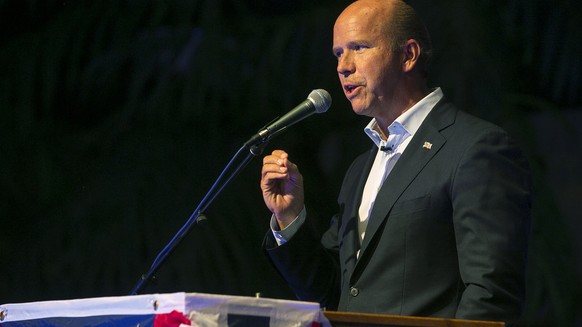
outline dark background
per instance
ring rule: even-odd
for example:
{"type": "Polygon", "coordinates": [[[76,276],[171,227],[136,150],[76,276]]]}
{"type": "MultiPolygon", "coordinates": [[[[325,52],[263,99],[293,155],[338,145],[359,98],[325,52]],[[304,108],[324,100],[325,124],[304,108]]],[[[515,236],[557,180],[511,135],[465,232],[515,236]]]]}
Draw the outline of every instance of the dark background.
{"type": "MultiPolygon", "coordinates": [[[[343,174],[352,159],[371,145],[362,131],[369,119],[355,116],[338,83],[331,48],[331,33],[336,16],[350,1],[264,0],[68,1],[0,0],[0,269],[0,303],[127,295],[158,253],[184,223],[232,155],[259,128],[304,100],[312,89],[323,88],[332,93],[333,105],[327,113],[308,118],[271,142],[266,151],[281,147],[290,152],[305,176],[308,208],[326,217],[331,216],[343,174]]],[[[408,1],[422,14],[431,32],[436,52],[430,85],[440,87],[461,108],[507,128],[523,146],[534,171],[535,201],[528,281],[527,321],[533,325],[581,325],[582,222],[582,153],[582,43],[580,2],[575,0],[443,1],[408,1]]],[[[293,299],[293,295],[266,261],[260,247],[270,216],[263,204],[259,188],[261,158],[254,159],[207,210],[208,226],[193,230],[159,271],[157,283],[147,288],[144,293],[183,291],[252,296],[259,291],[265,297],[293,299]]]]}

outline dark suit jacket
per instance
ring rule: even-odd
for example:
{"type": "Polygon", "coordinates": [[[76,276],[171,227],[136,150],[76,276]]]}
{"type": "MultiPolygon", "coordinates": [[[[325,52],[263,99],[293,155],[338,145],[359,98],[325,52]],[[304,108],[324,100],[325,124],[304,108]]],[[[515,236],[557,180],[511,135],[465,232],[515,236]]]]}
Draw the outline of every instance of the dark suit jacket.
{"type": "Polygon", "coordinates": [[[365,237],[360,249],[357,230],[357,214],[364,186],[376,152],[376,147],[358,157],[347,171],[338,199],[339,212],[332,220],[329,230],[321,237],[310,226],[309,221],[320,218],[308,215],[307,221],[285,245],[277,246],[270,230],[263,245],[272,262],[300,299],[318,302],[332,310],[388,314],[505,321],[512,322],[520,317],[524,300],[526,254],[530,217],[530,177],[528,165],[519,148],[501,128],[458,110],[445,100],[441,100],[424,121],[379,191],[368,224],[365,237]],[[362,252],[357,260],[356,253],[359,248],[362,252]]]}

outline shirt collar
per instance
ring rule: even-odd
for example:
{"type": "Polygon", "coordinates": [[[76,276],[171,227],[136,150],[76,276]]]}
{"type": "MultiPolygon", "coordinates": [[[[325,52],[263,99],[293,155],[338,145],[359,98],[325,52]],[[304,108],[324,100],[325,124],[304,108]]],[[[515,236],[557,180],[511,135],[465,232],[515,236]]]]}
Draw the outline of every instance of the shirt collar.
{"type": "MultiPolygon", "coordinates": [[[[405,112],[398,117],[396,119],[388,128],[389,134],[408,134],[413,137],[414,135],[424,120],[428,115],[432,109],[443,97],[443,93],[440,87],[435,89],[405,112]]],[[[380,146],[382,141],[381,134],[375,118],[374,117],[364,129],[365,132],[376,145],[380,146]]]]}

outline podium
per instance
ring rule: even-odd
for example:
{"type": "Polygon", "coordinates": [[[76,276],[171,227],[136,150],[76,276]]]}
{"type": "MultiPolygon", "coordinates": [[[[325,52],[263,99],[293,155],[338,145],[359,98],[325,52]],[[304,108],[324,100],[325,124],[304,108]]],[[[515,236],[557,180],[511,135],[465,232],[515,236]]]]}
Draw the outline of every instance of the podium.
{"type": "Polygon", "coordinates": [[[324,311],[324,314],[333,327],[399,327],[403,326],[424,327],[501,327],[506,325],[502,322],[478,321],[470,320],[434,318],[388,315],[356,313],[324,311]]]}
{"type": "Polygon", "coordinates": [[[382,326],[455,327],[481,327],[504,326],[503,323],[449,319],[397,316],[372,314],[320,311],[319,303],[261,298],[191,293],[178,293],[141,295],[23,303],[0,305],[0,327],[31,326],[106,326],[175,327],[188,326],[211,327],[330,327],[357,327],[361,326],[378,327],[382,326]]]}

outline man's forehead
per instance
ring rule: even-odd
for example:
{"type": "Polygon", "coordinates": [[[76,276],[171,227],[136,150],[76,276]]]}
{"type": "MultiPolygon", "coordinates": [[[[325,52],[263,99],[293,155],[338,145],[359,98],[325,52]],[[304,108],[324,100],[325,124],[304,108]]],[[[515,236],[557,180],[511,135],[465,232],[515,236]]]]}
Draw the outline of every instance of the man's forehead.
{"type": "Polygon", "coordinates": [[[377,13],[370,11],[361,12],[361,14],[340,16],[334,26],[334,37],[338,34],[344,36],[353,35],[357,35],[361,33],[370,34],[380,33],[383,29],[384,20],[380,19],[376,19],[377,13]]]}
{"type": "MultiPolygon", "coordinates": [[[[334,31],[338,28],[345,28],[352,29],[361,28],[370,31],[377,29],[383,29],[383,25],[387,24],[390,17],[390,11],[387,6],[381,7],[370,4],[357,5],[352,4],[342,12],[336,20],[334,27],[334,31]]],[[[360,0],[355,3],[361,2],[360,0]]]]}

